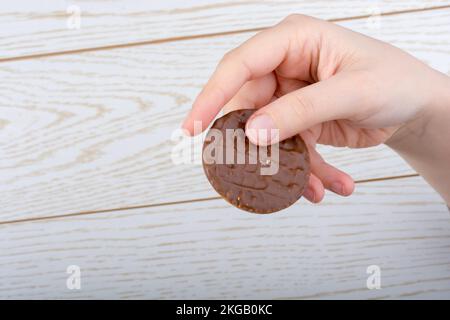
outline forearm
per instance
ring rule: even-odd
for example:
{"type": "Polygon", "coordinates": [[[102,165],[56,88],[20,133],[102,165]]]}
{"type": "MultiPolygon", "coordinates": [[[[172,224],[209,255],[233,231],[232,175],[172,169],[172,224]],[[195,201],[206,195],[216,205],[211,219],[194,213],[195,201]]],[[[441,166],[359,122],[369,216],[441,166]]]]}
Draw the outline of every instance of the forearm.
{"type": "Polygon", "coordinates": [[[448,205],[450,205],[450,79],[442,74],[439,78],[433,100],[423,111],[417,119],[399,129],[386,144],[392,148],[408,162],[445,200],[448,205]]]}

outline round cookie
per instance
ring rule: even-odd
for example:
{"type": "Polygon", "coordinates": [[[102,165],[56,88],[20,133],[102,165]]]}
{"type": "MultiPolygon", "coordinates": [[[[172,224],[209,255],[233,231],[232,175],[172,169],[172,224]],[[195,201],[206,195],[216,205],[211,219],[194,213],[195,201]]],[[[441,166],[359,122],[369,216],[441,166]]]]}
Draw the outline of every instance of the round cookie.
{"type": "Polygon", "coordinates": [[[309,181],[310,165],[308,150],[302,138],[298,135],[285,140],[277,144],[263,148],[254,146],[244,134],[245,124],[255,110],[245,109],[231,112],[216,120],[207,135],[204,143],[202,156],[204,172],[212,186],[223,198],[236,207],[250,212],[264,214],[276,212],[291,206],[301,197],[309,181]],[[230,140],[230,133],[236,134],[230,140]],[[241,149],[245,144],[245,150],[241,149]]]}

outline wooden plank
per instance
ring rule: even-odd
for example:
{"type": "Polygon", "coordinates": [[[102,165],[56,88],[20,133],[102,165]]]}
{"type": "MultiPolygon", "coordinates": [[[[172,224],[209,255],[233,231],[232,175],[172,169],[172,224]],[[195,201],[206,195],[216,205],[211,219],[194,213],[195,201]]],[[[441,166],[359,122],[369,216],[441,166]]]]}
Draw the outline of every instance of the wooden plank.
{"type": "Polygon", "coordinates": [[[450,214],[441,199],[420,177],[359,185],[352,200],[330,195],[322,205],[312,205],[303,200],[285,211],[271,215],[253,215],[235,209],[222,200],[217,200],[170,206],[14,224],[0,226],[0,298],[176,298],[180,299],[211,298],[263,299],[284,298],[450,298],[450,214]],[[66,269],[70,264],[81,267],[81,290],[68,290],[66,286],[66,269]],[[381,268],[381,290],[367,290],[367,268],[372,264],[381,268]]]}
{"type": "MultiPolygon", "coordinates": [[[[200,165],[173,165],[171,159],[172,144],[169,140],[171,134],[180,124],[195,96],[224,52],[240,43],[250,35],[233,36],[122,49],[0,64],[0,129],[0,192],[2,196],[0,216],[1,221],[108,208],[114,208],[198,198],[215,195],[205,178],[200,165]]],[[[358,31],[376,36],[408,50],[439,70],[450,70],[450,25],[446,23],[450,18],[450,9],[393,17],[383,17],[380,30],[372,30],[362,21],[347,22],[343,24],[358,31]]],[[[388,148],[381,146],[374,149],[356,150],[320,148],[326,159],[359,179],[411,173],[411,169],[388,148]]]]}
{"type": "Polygon", "coordinates": [[[273,0],[259,1],[180,0],[160,1],[121,0],[104,2],[100,0],[84,1],[47,0],[43,1],[17,0],[15,1],[5,1],[0,4],[0,59],[65,50],[69,50],[159,39],[262,27],[272,25],[291,13],[302,13],[328,19],[377,14],[385,12],[420,9],[450,4],[447,0],[433,1],[429,0],[425,1],[412,0],[402,1],[365,1],[361,0],[347,1],[302,1],[287,0],[282,2],[273,0]],[[77,12],[81,12],[79,28],[75,27],[77,23],[77,12]]]}

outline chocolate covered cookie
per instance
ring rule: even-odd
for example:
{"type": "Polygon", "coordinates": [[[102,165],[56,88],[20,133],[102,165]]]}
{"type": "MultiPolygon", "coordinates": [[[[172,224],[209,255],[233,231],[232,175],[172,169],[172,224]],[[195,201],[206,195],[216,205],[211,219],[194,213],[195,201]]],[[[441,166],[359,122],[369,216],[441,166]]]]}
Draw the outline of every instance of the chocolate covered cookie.
{"type": "Polygon", "coordinates": [[[231,112],[216,120],[207,135],[203,147],[203,168],[208,179],[215,190],[231,204],[241,209],[251,212],[264,214],[271,213],[287,208],[296,202],[302,195],[309,181],[310,167],[308,150],[302,138],[298,135],[268,147],[258,147],[251,143],[245,135],[245,125],[254,110],[246,109],[231,112]]]}

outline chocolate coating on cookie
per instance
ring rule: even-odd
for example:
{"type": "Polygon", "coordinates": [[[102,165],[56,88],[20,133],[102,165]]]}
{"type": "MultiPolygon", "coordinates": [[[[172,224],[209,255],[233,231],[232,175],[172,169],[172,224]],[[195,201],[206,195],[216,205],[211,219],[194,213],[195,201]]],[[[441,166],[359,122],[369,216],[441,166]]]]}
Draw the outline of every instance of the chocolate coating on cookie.
{"type": "Polygon", "coordinates": [[[234,206],[250,212],[263,214],[276,212],[292,205],[301,197],[309,181],[310,167],[308,150],[302,138],[298,135],[285,140],[278,144],[279,148],[277,171],[273,174],[265,175],[261,174],[261,168],[267,168],[271,161],[275,161],[275,150],[271,150],[277,146],[267,146],[267,149],[259,148],[252,144],[244,134],[236,135],[235,140],[225,139],[227,135],[226,129],[240,129],[243,134],[245,127],[245,123],[255,110],[246,109],[231,112],[216,120],[209,131],[203,146],[203,168],[208,179],[215,190],[225,199],[234,206]],[[215,152],[221,151],[223,161],[213,161],[205,155],[216,147],[215,152]],[[237,148],[245,143],[245,163],[237,162],[241,149],[237,148]],[[232,163],[225,161],[228,148],[233,148],[234,158],[232,163]],[[251,159],[251,151],[257,148],[259,155],[251,159]],[[218,132],[222,132],[223,142],[216,141],[218,132]],[[260,152],[269,157],[259,157],[260,152]]]}

